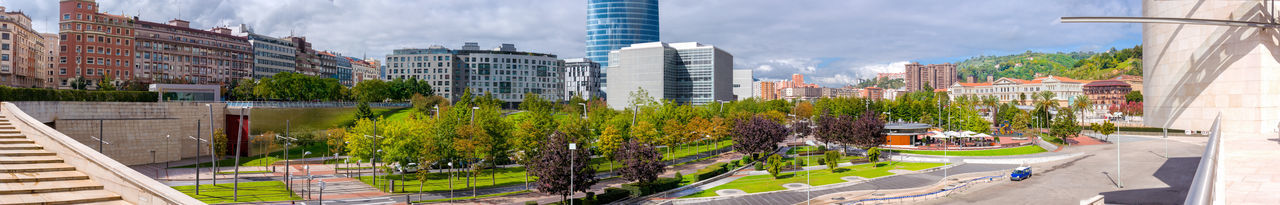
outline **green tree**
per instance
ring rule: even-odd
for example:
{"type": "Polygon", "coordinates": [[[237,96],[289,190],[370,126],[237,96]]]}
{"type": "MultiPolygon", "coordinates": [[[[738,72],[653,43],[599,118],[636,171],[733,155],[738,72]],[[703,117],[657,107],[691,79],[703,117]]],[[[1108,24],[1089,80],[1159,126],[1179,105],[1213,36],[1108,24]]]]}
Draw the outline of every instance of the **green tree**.
{"type": "Polygon", "coordinates": [[[1054,119],[1050,128],[1050,135],[1057,137],[1060,140],[1064,140],[1056,143],[1066,143],[1065,140],[1074,137],[1081,131],[1081,127],[1076,123],[1074,113],[1069,109],[1065,109],[1060,111],[1058,116],[1054,119]]]}
{"type": "Polygon", "coordinates": [[[357,105],[357,109],[355,115],[357,119],[373,119],[375,116],[368,102],[364,101],[360,101],[357,105]]]}
{"type": "Polygon", "coordinates": [[[597,144],[597,148],[604,157],[609,160],[610,170],[613,170],[614,161],[619,160],[617,158],[619,151],[625,142],[630,141],[621,130],[613,126],[606,126],[603,132],[599,137],[597,144]]]}
{"type": "Polygon", "coordinates": [[[97,83],[98,89],[98,90],[105,91],[112,91],[116,90],[116,86],[115,86],[113,81],[114,81],[113,77],[109,74],[105,74],[107,75],[104,75],[103,79],[97,83]]]}
{"type": "Polygon", "coordinates": [[[228,97],[237,100],[251,100],[255,99],[255,94],[254,96],[253,90],[257,83],[252,79],[242,79],[236,82],[232,89],[228,93],[228,97]]]}
{"type": "Polygon", "coordinates": [[[868,161],[872,163],[876,163],[880,161],[881,154],[881,150],[878,148],[874,147],[867,149],[867,157],[868,161]]]}
{"type": "Polygon", "coordinates": [[[1012,119],[1011,126],[1010,126],[1012,130],[1016,131],[1025,135],[1033,135],[1037,134],[1031,129],[1031,123],[1032,118],[1029,112],[1016,109],[1013,110],[1017,110],[1016,113],[1012,119]]]}
{"type": "Polygon", "coordinates": [[[777,154],[773,154],[767,158],[766,164],[766,168],[769,173],[776,179],[781,172],[783,167],[783,161],[781,156],[777,154]]]}
{"type": "Polygon", "coordinates": [[[1141,91],[1135,90],[1130,92],[1125,95],[1126,102],[1143,102],[1143,95],[1141,91]]]}
{"type": "Polygon", "coordinates": [[[1104,121],[1104,123],[1103,124],[1099,124],[1094,130],[1100,134],[1102,134],[1108,138],[1109,140],[1109,135],[1114,133],[1117,131],[1117,127],[1112,123],[1108,120],[1109,121],[1104,121]]]}
{"type": "Polygon", "coordinates": [[[829,170],[833,170],[833,171],[838,167],[840,156],[839,152],[837,151],[831,150],[833,151],[826,151],[824,154],[824,160],[827,164],[829,170]]]}
{"type": "Polygon", "coordinates": [[[351,90],[354,99],[361,101],[378,102],[382,102],[389,98],[389,87],[387,83],[381,80],[374,79],[376,80],[368,80],[357,83],[351,90]]]}

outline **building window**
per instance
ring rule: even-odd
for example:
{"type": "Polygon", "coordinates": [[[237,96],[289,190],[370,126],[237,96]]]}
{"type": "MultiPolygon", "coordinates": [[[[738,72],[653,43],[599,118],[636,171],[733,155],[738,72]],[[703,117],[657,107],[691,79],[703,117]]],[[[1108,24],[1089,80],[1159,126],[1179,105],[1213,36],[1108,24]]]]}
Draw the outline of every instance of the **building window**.
{"type": "Polygon", "coordinates": [[[70,14],[64,14],[63,17],[64,20],[70,20],[70,14]]]}
{"type": "Polygon", "coordinates": [[[11,55],[7,54],[0,54],[0,61],[9,61],[9,56],[11,55]]]}
{"type": "Polygon", "coordinates": [[[0,34],[0,39],[7,40],[11,39],[10,38],[10,34],[8,33],[2,33],[4,34],[0,34]]]}

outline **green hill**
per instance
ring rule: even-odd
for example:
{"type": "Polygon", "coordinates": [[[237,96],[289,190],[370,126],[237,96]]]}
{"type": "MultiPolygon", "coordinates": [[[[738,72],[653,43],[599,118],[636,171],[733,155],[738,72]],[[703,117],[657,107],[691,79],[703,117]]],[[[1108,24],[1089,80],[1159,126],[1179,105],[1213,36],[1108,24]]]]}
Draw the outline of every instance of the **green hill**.
{"type": "Polygon", "coordinates": [[[985,81],[985,76],[993,75],[995,79],[1006,77],[1021,79],[1032,79],[1037,73],[1086,80],[1097,80],[1111,78],[1122,74],[1135,75],[1142,75],[1141,64],[1141,45],[1116,51],[1115,47],[1104,53],[1089,52],[1051,53],[1027,52],[1019,54],[1002,56],[980,56],[971,58],[958,63],[957,75],[961,80],[971,75],[978,81],[985,81]]]}

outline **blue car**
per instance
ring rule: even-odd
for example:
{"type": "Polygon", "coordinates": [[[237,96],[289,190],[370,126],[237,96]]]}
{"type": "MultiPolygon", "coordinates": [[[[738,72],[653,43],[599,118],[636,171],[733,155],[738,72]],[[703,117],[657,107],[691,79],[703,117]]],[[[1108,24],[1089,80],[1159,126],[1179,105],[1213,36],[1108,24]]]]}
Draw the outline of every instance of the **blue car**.
{"type": "Polygon", "coordinates": [[[1027,166],[1023,166],[1015,169],[1014,170],[1010,175],[1010,179],[1016,181],[1020,181],[1028,178],[1032,176],[1032,171],[1031,167],[1027,166]]]}

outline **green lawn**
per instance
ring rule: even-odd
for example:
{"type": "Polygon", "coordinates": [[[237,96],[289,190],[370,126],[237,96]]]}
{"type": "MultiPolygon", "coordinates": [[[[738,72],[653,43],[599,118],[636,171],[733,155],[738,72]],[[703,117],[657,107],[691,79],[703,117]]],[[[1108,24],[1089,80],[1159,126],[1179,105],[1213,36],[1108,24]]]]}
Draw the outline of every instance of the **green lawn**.
{"type": "Polygon", "coordinates": [[[510,192],[490,194],[486,195],[481,195],[477,197],[471,197],[471,196],[451,198],[439,199],[427,200],[419,201],[415,201],[412,203],[421,203],[440,202],[449,201],[466,200],[476,198],[484,198],[502,196],[517,194],[528,193],[531,191],[527,190],[522,190],[520,191],[510,192]]]}
{"type": "MultiPolygon", "coordinates": [[[[960,156],[996,156],[1019,155],[1046,152],[1043,148],[1034,145],[1018,147],[984,150],[962,151],[945,151],[945,155],[960,156]]],[[[940,150],[890,150],[892,151],[902,153],[926,155],[944,155],[944,151],[940,150]]]]}
{"type": "Polygon", "coordinates": [[[407,119],[414,111],[413,109],[399,109],[401,110],[396,110],[392,112],[385,118],[385,120],[390,121],[395,121],[407,119]]]}
{"type": "MultiPolygon", "coordinates": [[[[494,169],[486,170],[477,177],[477,188],[482,188],[503,186],[520,184],[524,184],[525,176],[525,169],[522,167],[515,167],[511,168],[497,168],[496,179],[492,179],[494,169]]],[[[415,193],[419,191],[419,182],[416,173],[406,176],[398,175],[379,175],[379,186],[376,187],[386,192],[385,187],[386,179],[397,180],[395,193],[415,193]],[[401,185],[403,185],[404,191],[399,190],[401,185]]],[[[425,183],[422,183],[422,190],[426,192],[441,191],[447,191],[450,189],[449,184],[449,173],[430,173],[425,183]]],[[[452,182],[454,190],[470,189],[466,181],[466,177],[458,177],[465,172],[454,173],[454,177],[452,182]]],[[[372,175],[365,174],[358,178],[361,182],[372,185],[372,175]]],[[[529,176],[530,182],[537,181],[535,177],[529,176]]]]}
{"type": "MultiPolygon", "coordinates": [[[[263,170],[261,171],[240,171],[240,174],[245,174],[264,173],[271,173],[271,171],[263,170]]],[[[217,172],[217,174],[220,174],[231,175],[236,173],[234,171],[231,171],[227,172],[217,172]]]]}
{"type": "MultiPolygon", "coordinates": [[[[805,161],[806,166],[818,166],[818,159],[825,159],[825,155],[811,155],[809,156],[798,157],[800,161],[805,161]]],[[[866,157],[852,156],[841,156],[838,162],[848,162],[853,159],[861,159],[866,157]]],[[[795,158],[784,158],[783,162],[794,162],[795,158]]]]}
{"type": "MultiPolygon", "coordinates": [[[[316,131],[339,127],[346,127],[352,125],[355,120],[355,107],[348,108],[269,108],[251,109],[253,118],[251,126],[253,133],[263,133],[267,131],[272,131],[276,133],[283,133],[286,127],[284,121],[289,120],[289,130],[292,132],[303,132],[316,131]]],[[[404,110],[411,110],[408,108],[373,108],[372,110],[375,115],[389,117],[404,110]]]]}
{"type": "MultiPolygon", "coordinates": [[[[290,147],[289,153],[290,159],[294,159],[303,157],[303,154],[308,151],[313,152],[306,157],[310,157],[331,156],[325,144],[316,144],[304,147],[290,147]]],[[[271,152],[266,158],[262,155],[243,157],[240,158],[241,166],[266,166],[282,159],[283,151],[271,152]]],[[[217,162],[220,167],[226,167],[233,166],[235,159],[234,157],[228,157],[217,162]]],[[[195,168],[196,166],[203,167],[209,167],[213,164],[208,162],[202,162],[204,163],[197,164],[174,167],[172,168],[195,168]]]]}
{"type": "Polygon", "coordinates": [[[303,199],[287,190],[284,183],[279,181],[263,181],[261,182],[247,182],[239,183],[239,193],[238,200],[233,200],[233,184],[204,185],[200,186],[200,194],[195,194],[195,186],[179,186],[171,187],[177,190],[203,202],[211,204],[220,203],[249,202],[297,200],[303,199]]]}
{"type": "Polygon", "coordinates": [[[813,146],[798,146],[800,147],[795,147],[791,149],[788,150],[788,154],[795,154],[800,152],[813,151],[818,151],[819,149],[819,147],[813,146]]]}
{"type": "Polygon", "coordinates": [[[778,178],[776,179],[769,175],[753,175],[740,178],[729,183],[683,197],[681,198],[687,198],[717,196],[716,191],[726,189],[736,189],[744,191],[747,193],[755,193],[771,191],[784,190],[783,184],[794,183],[805,183],[810,180],[812,186],[817,186],[847,182],[840,177],[853,176],[858,176],[866,178],[873,178],[893,175],[889,170],[897,169],[914,170],[920,170],[944,165],[944,163],[923,163],[901,162],[881,162],[874,164],[862,164],[837,168],[835,172],[827,169],[810,171],[808,175],[804,172],[796,172],[780,174],[778,178]]]}

